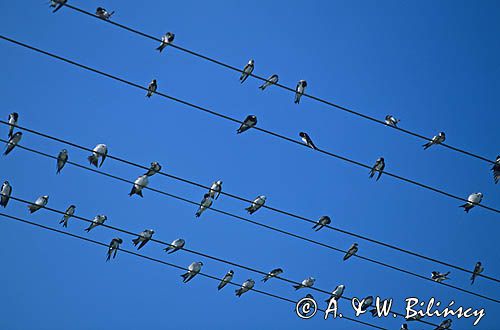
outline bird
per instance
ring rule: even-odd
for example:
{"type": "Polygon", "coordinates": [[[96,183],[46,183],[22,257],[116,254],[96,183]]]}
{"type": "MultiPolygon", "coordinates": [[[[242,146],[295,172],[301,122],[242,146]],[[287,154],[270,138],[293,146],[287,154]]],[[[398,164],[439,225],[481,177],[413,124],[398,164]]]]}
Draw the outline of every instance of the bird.
{"type": "Polygon", "coordinates": [[[324,300],[328,303],[333,299],[334,299],[338,301],[342,296],[344,292],[345,288],[346,287],[342,284],[340,285],[338,285],[332,292],[330,297],[326,300],[324,300]]]}
{"type": "Polygon", "coordinates": [[[283,270],[281,268],[277,268],[272,270],[267,274],[265,276],[262,280],[263,282],[267,282],[270,279],[279,275],[283,273],[283,270]]]}
{"type": "Polygon", "coordinates": [[[16,132],[16,133],[12,135],[7,144],[6,151],[5,149],[4,155],[7,155],[17,146],[21,139],[23,134],[22,132],[16,132]]]}
{"type": "Polygon", "coordinates": [[[252,279],[247,279],[242,285],[239,289],[235,290],[236,295],[237,297],[241,297],[242,294],[250,290],[254,287],[255,283],[256,282],[252,279]]]}
{"type": "Polygon", "coordinates": [[[474,282],[476,277],[477,276],[484,271],[484,267],[483,267],[481,262],[479,261],[478,261],[475,266],[473,272],[473,273],[470,279],[471,279],[471,285],[475,283],[474,282]]]}
{"type": "Polygon", "coordinates": [[[206,193],[203,198],[197,211],[195,215],[197,218],[201,216],[202,213],[212,205],[213,201],[209,193],[206,193]]]}
{"type": "Polygon", "coordinates": [[[311,228],[316,230],[314,231],[318,231],[321,229],[325,226],[329,225],[331,222],[331,220],[329,216],[321,216],[317,223],[311,228]]]}
{"type": "Polygon", "coordinates": [[[295,98],[294,102],[295,104],[299,104],[301,96],[303,95],[307,86],[307,82],[304,80],[299,80],[299,81],[296,86],[295,92],[295,98]]]}
{"type": "Polygon", "coordinates": [[[96,167],[101,167],[106,157],[108,152],[108,147],[104,144],[99,144],[97,145],[96,145],[88,159],[91,165],[93,165],[96,167]],[[100,157],[101,158],[101,162],[98,166],[98,161],[100,157]]]}
{"type": "Polygon", "coordinates": [[[218,286],[218,290],[220,290],[225,286],[231,281],[232,281],[234,275],[234,271],[233,270],[229,270],[222,279],[218,286]]]}
{"type": "Polygon", "coordinates": [[[382,174],[385,167],[385,161],[383,157],[379,157],[381,158],[378,158],[373,166],[370,171],[369,177],[372,178],[373,178],[376,172],[378,172],[378,175],[376,179],[377,182],[380,178],[382,174]]]}
{"type": "Polygon", "coordinates": [[[279,79],[278,75],[276,74],[274,74],[268,78],[259,88],[262,90],[264,90],[268,87],[277,83],[278,83],[279,79]]]}
{"type": "Polygon", "coordinates": [[[390,126],[397,127],[397,125],[400,121],[401,120],[397,119],[392,115],[386,115],[385,120],[386,125],[390,126]]]}
{"type": "Polygon", "coordinates": [[[105,20],[109,20],[110,18],[114,13],[114,11],[110,12],[108,12],[105,8],[99,7],[96,10],[96,11],[95,15],[100,18],[105,20]]]}
{"type": "Polygon", "coordinates": [[[140,233],[137,238],[133,239],[132,241],[135,247],[136,246],[139,244],[139,245],[137,249],[140,250],[152,237],[155,232],[154,230],[150,229],[146,229],[140,233]]]}
{"type": "Polygon", "coordinates": [[[60,220],[59,224],[63,224],[63,227],[67,228],[69,218],[74,215],[74,214],[76,207],[75,205],[70,205],[66,210],[64,214],[62,219],[60,220]]]}
{"type": "Polygon", "coordinates": [[[296,289],[294,290],[298,290],[302,288],[312,287],[313,286],[315,282],[315,278],[311,277],[309,277],[305,279],[299,284],[294,285],[292,286],[296,289]]]}
{"type": "Polygon", "coordinates": [[[450,279],[447,277],[450,273],[449,271],[446,273],[441,273],[436,271],[432,271],[431,275],[431,279],[436,282],[440,283],[444,281],[450,279]]]}
{"type": "Polygon", "coordinates": [[[479,204],[482,201],[483,195],[481,192],[476,192],[478,193],[473,193],[468,196],[468,202],[464,204],[459,206],[460,207],[464,208],[464,211],[467,213],[475,206],[479,204]]]}
{"type": "Polygon", "coordinates": [[[405,322],[403,325],[402,323],[400,330],[409,330],[408,326],[405,322]]]}
{"type": "Polygon", "coordinates": [[[201,262],[194,262],[189,265],[188,270],[187,272],[181,275],[181,276],[183,279],[183,283],[187,283],[188,282],[195,276],[200,272],[203,265],[204,264],[200,261],[201,262]]]}
{"type": "Polygon", "coordinates": [[[177,239],[175,239],[171,244],[164,249],[164,251],[170,254],[175,252],[183,248],[185,244],[185,240],[181,238],[177,239]]]}
{"type": "Polygon", "coordinates": [[[251,58],[247,64],[246,64],[240,77],[240,82],[243,83],[253,71],[254,69],[254,60],[252,59],[251,58]]]}
{"type": "Polygon", "coordinates": [[[8,118],[9,130],[8,135],[9,139],[13,136],[15,127],[16,124],[17,126],[19,115],[17,112],[13,112],[11,113],[10,113],[8,118]]]}
{"type": "Polygon", "coordinates": [[[432,145],[439,144],[443,143],[445,141],[446,137],[444,132],[440,132],[439,134],[433,137],[430,141],[423,145],[424,150],[425,150],[432,146],[432,145]]]}
{"type": "Polygon", "coordinates": [[[496,184],[499,182],[500,178],[500,155],[498,155],[494,164],[491,169],[493,172],[493,176],[495,184],[496,184]]]}
{"type": "Polygon", "coordinates": [[[38,197],[34,204],[29,205],[28,207],[29,211],[31,214],[39,210],[47,205],[49,199],[49,195],[45,195],[43,196],[38,197]]]}
{"type": "Polygon", "coordinates": [[[92,229],[98,226],[103,224],[107,219],[107,216],[103,215],[99,215],[95,216],[88,228],[85,229],[86,232],[88,232],[92,229]]]}
{"type": "Polygon", "coordinates": [[[219,196],[222,190],[222,183],[224,183],[220,180],[217,180],[219,181],[216,181],[212,184],[210,189],[209,190],[209,194],[211,198],[218,199],[219,196]]]}
{"type": "Polygon", "coordinates": [[[111,257],[114,259],[120,246],[123,242],[124,241],[120,238],[113,238],[110,243],[108,249],[107,253],[107,257],[106,261],[109,261],[111,257]]]}
{"type": "Polygon", "coordinates": [[[154,79],[149,83],[148,87],[148,91],[146,95],[146,97],[150,97],[156,92],[157,88],[157,83],[156,79],[154,79]]]}
{"type": "Polygon", "coordinates": [[[161,44],[155,49],[157,50],[161,53],[165,47],[173,42],[175,37],[175,34],[171,32],[167,32],[166,34],[162,36],[161,41],[162,39],[161,44]]]}
{"type": "Polygon", "coordinates": [[[248,115],[243,122],[237,131],[237,135],[238,134],[242,133],[253,127],[257,124],[257,117],[254,115],[248,115]]]}
{"type": "Polygon", "coordinates": [[[4,181],[4,182],[2,185],[0,192],[0,206],[4,207],[5,208],[9,202],[12,191],[12,187],[8,181],[4,181]]]}
{"type": "Polygon", "coordinates": [[[300,132],[299,135],[304,143],[306,145],[311,148],[315,150],[318,150],[318,148],[317,148],[308,134],[304,132],[300,132]]]}
{"type": "Polygon", "coordinates": [[[434,329],[436,330],[445,330],[450,328],[452,323],[452,321],[451,319],[447,319],[443,321],[442,321],[437,328],[434,329]]]}
{"type": "Polygon", "coordinates": [[[266,200],[266,196],[262,195],[259,196],[255,198],[255,199],[250,206],[246,208],[246,209],[249,214],[253,214],[254,213],[258,210],[265,204],[266,200]]]}
{"type": "Polygon", "coordinates": [[[68,160],[68,153],[66,149],[62,149],[58,155],[57,160],[57,172],[56,172],[58,175],[63,168],[68,160]]]}
{"type": "Polygon", "coordinates": [[[365,311],[372,305],[373,301],[373,296],[368,296],[364,298],[363,298],[361,302],[361,311],[365,311]]]}
{"type": "Polygon", "coordinates": [[[354,255],[358,252],[358,245],[357,243],[353,243],[343,258],[344,262],[345,261],[354,255]]]}
{"type": "Polygon", "coordinates": [[[135,194],[139,195],[140,197],[144,197],[143,196],[142,192],[143,188],[147,187],[148,183],[149,183],[148,176],[146,175],[141,175],[135,180],[132,188],[129,194],[129,196],[131,196],[135,194]]]}
{"type": "Polygon", "coordinates": [[[50,3],[50,7],[55,9],[51,12],[54,13],[56,12],[65,5],[63,4],[66,4],[67,0],[51,0],[50,3]]]}
{"type": "Polygon", "coordinates": [[[162,166],[157,162],[151,162],[150,167],[146,173],[144,174],[149,177],[150,177],[157,173],[161,171],[162,166]]]}

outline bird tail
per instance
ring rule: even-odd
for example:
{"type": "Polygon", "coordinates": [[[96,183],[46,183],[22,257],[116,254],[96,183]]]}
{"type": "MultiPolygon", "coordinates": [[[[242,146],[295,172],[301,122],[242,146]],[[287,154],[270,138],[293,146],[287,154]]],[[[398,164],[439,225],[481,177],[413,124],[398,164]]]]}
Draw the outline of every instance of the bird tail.
{"type": "Polygon", "coordinates": [[[424,150],[426,150],[433,144],[430,142],[427,143],[423,145],[424,150]]]}
{"type": "Polygon", "coordinates": [[[255,212],[251,206],[244,209],[247,210],[247,211],[250,215],[254,213],[255,212]]]}
{"type": "Polygon", "coordinates": [[[195,213],[195,217],[198,218],[201,216],[201,209],[200,209],[195,213]]]}
{"type": "Polygon", "coordinates": [[[318,226],[316,230],[315,228],[315,231],[318,231],[324,227],[322,226],[318,226]]]}
{"type": "Polygon", "coordinates": [[[240,83],[242,83],[247,79],[249,75],[244,73],[240,78],[240,83]]]}
{"type": "Polygon", "coordinates": [[[262,283],[263,281],[264,283],[268,281],[267,280],[270,278],[267,276],[266,276],[262,279],[262,283]]]}
{"type": "Polygon", "coordinates": [[[380,178],[382,174],[382,171],[379,171],[378,175],[376,179],[377,182],[380,178]]]}
{"type": "Polygon", "coordinates": [[[161,45],[156,48],[156,50],[157,50],[161,53],[166,46],[165,42],[164,44],[163,42],[161,45]]]}
{"type": "Polygon", "coordinates": [[[143,197],[142,189],[137,191],[136,190],[136,194],[140,196],[141,197],[143,197]]]}
{"type": "Polygon", "coordinates": [[[28,208],[31,214],[35,212],[36,211],[36,207],[33,205],[29,205],[28,208]]]}
{"type": "Polygon", "coordinates": [[[236,290],[235,291],[237,297],[241,297],[242,293],[243,293],[241,288],[236,290]]]}
{"type": "Polygon", "coordinates": [[[300,288],[303,286],[299,284],[298,285],[294,285],[292,286],[296,289],[295,290],[301,289],[300,288]]]}
{"type": "Polygon", "coordinates": [[[139,245],[140,239],[140,238],[136,238],[132,240],[135,247],[138,243],[139,245]]]}
{"type": "Polygon", "coordinates": [[[460,206],[458,206],[464,208],[464,210],[467,214],[469,211],[474,205],[469,203],[465,203],[467,204],[464,204],[460,206]]]}
{"type": "Polygon", "coordinates": [[[93,166],[98,167],[98,156],[95,154],[91,154],[93,155],[88,156],[88,159],[91,165],[95,165],[93,166]]]}
{"type": "Polygon", "coordinates": [[[294,102],[295,104],[299,104],[300,102],[300,94],[298,93],[296,93],[294,102]]]}
{"type": "Polygon", "coordinates": [[[369,173],[369,178],[373,178],[373,177],[375,173],[375,172],[372,168],[369,173]]]}
{"type": "Polygon", "coordinates": [[[111,257],[111,251],[108,251],[106,261],[109,261],[111,257]]]}
{"type": "Polygon", "coordinates": [[[87,232],[91,232],[90,231],[92,228],[92,226],[90,226],[84,230],[87,232]]]}
{"type": "Polygon", "coordinates": [[[129,194],[129,196],[130,196],[134,195],[137,191],[136,190],[135,185],[134,185],[131,190],[129,194]]]}
{"type": "Polygon", "coordinates": [[[168,251],[172,248],[170,246],[166,246],[168,247],[164,248],[164,251],[168,253],[171,253],[168,251]]]}
{"type": "Polygon", "coordinates": [[[185,283],[189,282],[192,278],[192,275],[191,277],[189,272],[186,273],[181,275],[181,276],[183,279],[183,283],[185,283]]]}
{"type": "Polygon", "coordinates": [[[218,290],[221,290],[224,286],[224,282],[221,282],[218,286],[218,290]]]}
{"type": "Polygon", "coordinates": [[[471,281],[471,285],[473,285],[475,280],[476,275],[474,274],[476,273],[473,273],[470,279],[471,281]]]}
{"type": "Polygon", "coordinates": [[[264,83],[258,88],[262,90],[262,91],[265,90],[266,86],[267,88],[266,83],[264,83]]]}

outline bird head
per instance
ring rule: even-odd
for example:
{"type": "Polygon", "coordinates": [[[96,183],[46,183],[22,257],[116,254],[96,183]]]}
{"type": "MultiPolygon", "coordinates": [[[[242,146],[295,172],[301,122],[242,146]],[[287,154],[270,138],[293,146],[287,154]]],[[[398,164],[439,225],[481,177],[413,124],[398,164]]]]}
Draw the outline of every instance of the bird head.
{"type": "Polygon", "coordinates": [[[217,186],[218,185],[222,185],[223,181],[221,180],[217,180],[219,181],[216,181],[217,186]]]}
{"type": "Polygon", "coordinates": [[[41,197],[44,199],[47,200],[49,199],[49,196],[47,195],[45,195],[41,197]]]}
{"type": "Polygon", "coordinates": [[[75,209],[76,209],[76,206],[72,204],[71,206],[70,204],[70,208],[75,209]]]}
{"type": "Polygon", "coordinates": [[[227,273],[230,275],[234,275],[234,272],[235,271],[231,270],[227,273]]]}
{"type": "Polygon", "coordinates": [[[254,60],[252,59],[250,59],[248,63],[250,65],[254,65],[254,60]]]}
{"type": "Polygon", "coordinates": [[[116,239],[114,240],[120,244],[124,243],[122,242],[124,241],[120,238],[114,238],[116,239]]]}
{"type": "Polygon", "coordinates": [[[61,151],[63,154],[67,154],[67,150],[66,149],[62,149],[61,151]]]}

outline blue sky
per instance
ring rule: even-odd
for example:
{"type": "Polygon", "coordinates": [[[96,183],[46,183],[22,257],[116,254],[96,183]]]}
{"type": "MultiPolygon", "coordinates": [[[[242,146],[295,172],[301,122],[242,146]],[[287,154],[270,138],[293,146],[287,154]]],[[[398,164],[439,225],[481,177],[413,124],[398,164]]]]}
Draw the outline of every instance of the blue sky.
{"type": "MultiPolygon", "coordinates": [[[[258,75],[279,74],[281,83],[294,87],[299,78],[308,80],[308,92],[382,119],[388,112],[402,119],[400,126],[430,136],[445,130],[449,143],[494,159],[500,151],[498,147],[500,52],[499,2],[443,1],[276,2],[212,1],[155,2],[109,1],[90,5],[83,1],[69,1],[74,5],[92,11],[98,6],[117,11],[113,19],[159,37],[169,30],[176,34],[175,43],[240,67],[253,57],[258,75]]],[[[222,178],[225,191],[251,199],[264,193],[270,205],[312,218],[330,214],[333,225],[468,268],[481,259],[489,276],[499,277],[500,263],[496,241],[500,227],[498,215],[478,207],[466,215],[454,200],[384,176],[379,182],[368,179],[368,171],[254,131],[235,135],[236,125],[155,96],[148,100],[141,91],[1,41],[3,119],[12,111],[20,112],[20,124],[90,147],[106,142],[111,154],[144,164],[159,161],[166,172],[207,184],[222,178]]],[[[437,146],[423,152],[421,141],[304,98],[297,107],[290,92],[273,87],[262,92],[253,78],[240,85],[237,74],[168,47],[160,56],[154,49],[158,44],[64,8],[53,15],[44,1],[12,2],[0,2],[2,34],[145,85],[156,77],[160,91],[240,119],[251,113],[257,115],[261,127],[298,138],[298,132],[307,131],[319,147],[369,164],[384,155],[388,170],[464,197],[477,190],[484,193],[483,203],[500,208],[499,185],[494,186],[488,164],[437,146]]],[[[182,285],[179,271],[123,254],[111,263],[105,263],[105,249],[7,220],[0,223],[4,236],[0,257],[6,266],[0,275],[3,284],[1,329],[132,329],[142,326],[228,329],[283,328],[366,329],[349,321],[299,320],[292,312],[293,306],[251,292],[237,299],[232,288],[216,291],[217,283],[201,277],[182,285]]],[[[189,248],[264,270],[283,267],[285,277],[298,280],[314,275],[317,287],[328,290],[343,282],[348,296],[378,295],[395,298],[395,311],[404,311],[404,298],[413,296],[487,309],[478,329],[495,329],[499,322],[497,304],[355,259],[342,263],[342,255],[208,211],[196,220],[194,207],[145,190],[143,199],[127,196],[131,186],[69,166],[56,176],[54,162],[19,149],[0,159],[2,178],[11,181],[15,196],[31,200],[48,193],[51,207],[63,210],[74,203],[80,216],[108,215],[108,224],[138,232],[153,227],[159,240],[186,239],[189,248]]],[[[326,230],[312,232],[309,224],[261,209],[252,219],[347,249],[356,239],[326,230]]],[[[449,269],[358,240],[361,254],[425,275],[449,269]]],[[[166,256],[159,245],[147,244],[143,253],[185,266],[196,260],[205,261],[204,271],[221,277],[231,267],[185,253],[166,256]]],[[[308,292],[295,292],[289,284],[278,281],[260,282],[260,276],[234,267],[236,283],[254,277],[258,288],[296,300],[308,292]]],[[[151,178],[150,186],[197,200],[203,198],[204,190],[159,176],[151,178]]],[[[480,278],[471,288],[467,274],[452,269],[450,284],[498,298],[498,285],[480,278]]],[[[11,200],[7,212],[57,228],[59,216],[44,210],[29,217],[26,206],[11,200]]],[[[68,231],[107,242],[118,234],[102,227],[85,234],[85,224],[71,219],[68,231]]],[[[63,145],[26,133],[23,144],[56,155],[63,145]]],[[[108,159],[102,169],[133,180],[143,171],[108,159]]],[[[222,196],[213,206],[245,216],[245,204],[222,196]]],[[[402,319],[375,320],[365,314],[362,320],[397,330],[402,319]]],[[[69,148],[71,160],[86,163],[87,152],[69,148]]],[[[473,320],[455,320],[453,329],[470,329],[473,320]]],[[[120,234],[129,249],[133,238],[120,234]]],[[[410,329],[432,328],[412,323],[410,329]]]]}

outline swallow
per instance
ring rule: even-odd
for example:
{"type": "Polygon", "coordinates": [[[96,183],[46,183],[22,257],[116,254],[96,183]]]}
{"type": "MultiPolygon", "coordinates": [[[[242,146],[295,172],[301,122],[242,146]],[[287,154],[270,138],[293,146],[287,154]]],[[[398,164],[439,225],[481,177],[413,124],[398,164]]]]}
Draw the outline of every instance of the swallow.
{"type": "Polygon", "coordinates": [[[476,192],[478,193],[474,193],[470,194],[468,198],[468,202],[462,205],[459,206],[465,209],[463,210],[467,213],[475,206],[477,205],[482,201],[483,195],[481,192],[476,192]]]}
{"type": "Polygon", "coordinates": [[[166,34],[162,36],[161,41],[162,39],[161,44],[155,49],[157,50],[161,53],[165,47],[172,43],[174,41],[175,35],[175,34],[171,32],[167,32],[166,34]]]}
{"type": "Polygon", "coordinates": [[[394,116],[390,115],[386,115],[385,120],[386,125],[390,126],[397,127],[397,125],[400,121],[400,120],[395,118],[394,116]]]}
{"type": "Polygon", "coordinates": [[[475,283],[474,282],[476,277],[477,276],[484,271],[484,267],[483,267],[481,262],[478,261],[475,266],[473,272],[473,273],[470,279],[471,281],[471,285],[475,283]]]}
{"type": "Polygon", "coordinates": [[[354,255],[358,252],[358,245],[359,244],[355,243],[351,245],[351,246],[343,258],[344,262],[345,261],[354,255]]]}
{"type": "Polygon", "coordinates": [[[262,90],[264,90],[268,87],[277,83],[278,83],[279,79],[278,75],[274,74],[268,78],[259,88],[262,90]]]}
{"type": "Polygon", "coordinates": [[[185,244],[185,240],[180,238],[175,240],[169,245],[169,246],[164,249],[164,251],[170,254],[175,252],[183,248],[185,244]]]}
{"type": "Polygon", "coordinates": [[[425,150],[432,146],[432,145],[439,144],[443,143],[445,141],[446,137],[444,132],[440,132],[439,134],[433,137],[430,141],[423,145],[424,150],[425,150]]]}
{"type": "Polygon", "coordinates": [[[493,172],[493,176],[495,184],[496,184],[499,182],[500,178],[500,155],[498,155],[494,164],[491,169],[493,172]]]}
{"type": "Polygon", "coordinates": [[[96,167],[101,167],[106,157],[108,152],[108,147],[104,144],[99,144],[97,145],[96,145],[88,159],[91,165],[93,165],[96,167]],[[100,165],[98,165],[98,161],[101,156],[101,161],[100,165]]]}
{"type": "Polygon", "coordinates": [[[370,171],[369,177],[372,178],[373,178],[376,172],[378,172],[378,175],[376,179],[377,182],[380,178],[382,174],[385,167],[385,161],[383,157],[379,157],[381,158],[378,158],[373,166],[370,171]]]}
{"type": "Polygon", "coordinates": [[[299,135],[304,143],[306,145],[311,148],[315,150],[319,150],[318,149],[315,145],[312,140],[307,133],[303,132],[300,132],[299,135]]]}
{"type": "Polygon", "coordinates": [[[92,221],[88,228],[85,229],[86,232],[88,232],[92,229],[98,226],[103,224],[107,219],[107,216],[103,215],[97,215],[92,221]]]}
{"type": "Polygon", "coordinates": [[[238,134],[242,133],[253,127],[257,124],[257,117],[254,115],[248,115],[241,125],[237,131],[237,135],[238,134]]]}
{"type": "Polygon", "coordinates": [[[19,116],[17,112],[13,112],[9,115],[8,119],[9,129],[8,135],[9,139],[12,138],[15,126],[16,124],[17,126],[19,116]]]}
{"type": "Polygon", "coordinates": [[[156,79],[154,79],[149,83],[148,87],[148,91],[146,95],[146,97],[150,97],[156,92],[157,88],[157,83],[156,79]]]}
{"type": "Polygon", "coordinates": [[[4,155],[8,155],[18,144],[20,141],[22,137],[23,132],[16,132],[9,140],[7,144],[6,151],[5,149],[4,155]]]}
{"type": "Polygon", "coordinates": [[[261,195],[256,198],[255,199],[250,206],[245,209],[250,215],[254,213],[258,210],[265,204],[266,200],[266,196],[262,195],[261,195]]]}
{"type": "Polygon", "coordinates": [[[55,9],[51,12],[54,13],[56,12],[66,4],[67,0],[51,0],[50,3],[50,7],[55,9]]]}
{"type": "Polygon", "coordinates": [[[295,104],[299,104],[301,97],[304,93],[307,86],[307,82],[305,80],[301,80],[297,83],[295,91],[295,98],[294,102],[295,104]]]}
{"type": "Polygon", "coordinates": [[[161,171],[162,166],[157,162],[151,162],[150,167],[146,173],[144,174],[149,177],[150,177],[157,173],[161,171]]]}
{"type": "Polygon", "coordinates": [[[69,218],[74,215],[74,214],[76,207],[75,205],[70,205],[66,210],[64,214],[62,219],[60,220],[59,224],[63,224],[63,227],[67,228],[69,218]]]}
{"type": "Polygon", "coordinates": [[[209,194],[211,198],[218,199],[219,196],[222,190],[222,183],[223,183],[220,179],[212,184],[210,189],[209,190],[209,194]]]}
{"type": "Polygon", "coordinates": [[[183,279],[183,283],[187,283],[188,282],[201,271],[203,264],[202,262],[194,262],[189,265],[188,270],[187,272],[181,275],[181,276],[183,279]]]}
{"type": "Polygon", "coordinates": [[[445,330],[450,328],[452,323],[452,321],[451,319],[447,319],[443,321],[440,324],[435,330],[445,330]]]}
{"type": "Polygon", "coordinates": [[[105,20],[109,20],[110,18],[114,13],[114,11],[110,12],[108,12],[105,8],[99,7],[96,10],[96,11],[95,15],[100,18],[105,20]]]}
{"type": "Polygon", "coordinates": [[[368,296],[364,298],[363,298],[361,302],[361,310],[364,311],[365,311],[372,305],[373,301],[373,296],[368,296]]]}
{"type": "Polygon", "coordinates": [[[66,149],[62,149],[58,155],[57,160],[57,172],[56,172],[58,175],[63,168],[68,160],[68,153],[66,149]]]}
{"type": "Polygon", "coordinates": [[[141,175],[143,176],[139,176],[134,182],[134,184],[129,194],[129,196],[131,196],[135,194],[139,195],[140,197],[144,197],[143,196],[142,192],[143,188],[147,187],[148,183],[149,183],[148,176],[146,175],[141,175]]]}
{"type": "Polygon", "coordinates": [[[270,279],[279,275],[283,273],[283,270],[281,268],[277,268],[272,270],[267,274],[265,276],[262,280],[263,282],[267,282],[270,279]]]}
{"type": "Polygon", "coordinates": [[[344,292],[345,288],[345,286],[341,284],[342,285],[338,285],[332,292],[330,297],[326,300],[324,300],[328,303],[333,299],[334,299],[338,301],[342,296],[344,292]]]}
{"type": "Polygon", "coordinates": [[[309,277],[305,279],[299,284],[295,285],[292,286],[296,289],[294,290],[298,290],[302,288],[312,287],[313,286],[315,282],[315,278],[311,277],[309,277]]]}
{"type": "Polygon", "coordinates": [[[49,196],[47,195],[43,195],[45,196],[38,197],[36,201],[32,204],[28,206],[28,208],[31,214],[39,210],[47,205],[49,198],[49,196]]]}
{"type": "Polygon", "coordinates": [[[449,271],[446,273],[441,273],[436,271],[432,271],[431,275],[431,279],[436,282],[440,283],[444,281],[450,279],[447,277],[450,273],[449,271]]]}
{"type": "Polygon", "coordinates": [[[0,192],[0,206],[4,207],[5,208],[9,202],[12,191],[12,187],[7,180],[3,182],[0,192]]]}
{"type": "Polygon", "coordinates": [[[240,77],[240,82],[243,83],[253,71],[254,69],[254,60],[252,59],[251,58],[247,64],[246,64],[240,77]]]}
{"type": "Polygon", "coordinates": [[[252,279],[247,279],[242,285],[239,289],[235,290],[236,295],[237,297],[241,297],[242,294],[250,290],[254,287],[255,283],[256,282],[252,279]]]}
{"type": "Polygon", "coordinates": [[[111,257],[114,259],[120,246],[123,242],[124,241],[120,238],[113,238],[110,243],[108,249],[107,253],[107,257],[106,261],[109,261],[111,257]]]}
{"type": "Polygon", "coordinates": [[[137,249],[140,250],[152,237],[155,232],[154,230],[150,229],[146,229],[140,233],[137,238],[133,239],[132,241],[135,247],[136,246],[139,244],[139,245],[137,249]]]}
{"type": "Polygon", "coordinates": [[[203,212],[211,206],[213,202],[211,197],[209,193],[206,193],[203,198],[197,211],[195,215],[197,218],[200,217],[203,212]]]}
{"type": "Polygon", "coordinates": [[[230,282],[232,281],[234,275],[234,271],[232,270],[231,270],[227,272],[221,281],[218,286],[218,290],[220,290],[230,282]]]}
{"type": "Polygon", "coordinates": [[[329,225],[331,222],[331,220],[329,216],[321,216],[317,223],[311,228],[316,230],[314,231],[318,231],[321,229],[325,226],[329,225]]]}

